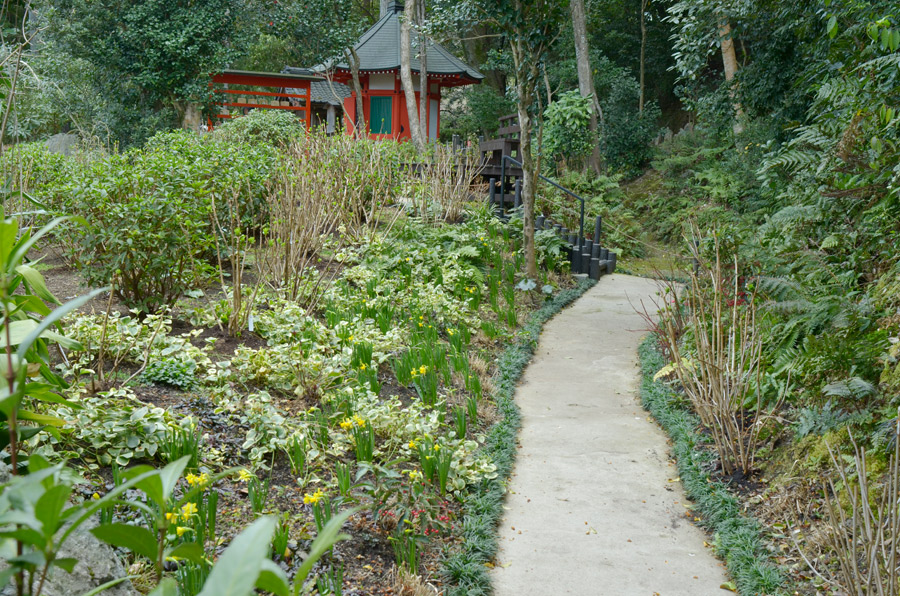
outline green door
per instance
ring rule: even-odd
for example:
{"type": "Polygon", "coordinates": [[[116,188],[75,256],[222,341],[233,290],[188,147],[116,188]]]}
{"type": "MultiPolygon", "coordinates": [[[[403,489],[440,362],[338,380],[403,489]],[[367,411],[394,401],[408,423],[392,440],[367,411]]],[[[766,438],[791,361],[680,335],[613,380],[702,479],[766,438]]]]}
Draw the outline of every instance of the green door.
{"type": "Polygon", "coordinates": [[[392,134],[392,98],[389,96],[372,96],[370,99],[370,134],[384,134],[388,135],[392,134]]]}

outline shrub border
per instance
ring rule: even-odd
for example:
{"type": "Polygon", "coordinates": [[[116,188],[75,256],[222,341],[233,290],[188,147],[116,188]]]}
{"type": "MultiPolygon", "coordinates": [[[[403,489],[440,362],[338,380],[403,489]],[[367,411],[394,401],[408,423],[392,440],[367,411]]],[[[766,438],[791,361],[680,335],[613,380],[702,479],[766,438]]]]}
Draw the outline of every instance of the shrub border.
{"type": "Polygon", "coordinates": [[[709,450],[698,450],[697,446],[709,442],[697,432],[701,421],[669,387],[653,379],[654,374],[663,367],[665,362],[653,335],[648,335],[638,348],[642,377],[640,393],[642,403],[673,441],[672,449],[685,493],[694,502],[701,517],[700,525],[714,534],[715,553],[723,558],[739,594],[743,596],[772,595],[782,596],[788,593],[784,588],[786,581],[780,569],[773,563],[761,537],[761,527],[757,520],[742,514],[740,503],[724,483],[711,480],[708,470],[715,457],[709,450]]]}
{"type": "Polygon", "coordinates": [[[460,549],[445,556],[442,572],[446,588],[445,596],[479,596],[491,594],[492,588],[488,568],[498,549],[497,527],[502,517],[506,487],[516,456],[516,438],[521,425],[520,409],[514,400],[515,389],[520,378],[533,355],[544,324],[596,284],[594,280],[582,278],[575,287],[560,292],[530,316],[529,320],[517,334],[516,339],[503,352],[498,360],[498,370],[494,378],[495,389],[494,398],[501,417],[490,429],[482,452],[491,458],[497,467],[497,477],[490,480],[482,480],[467,497],[463,506],[462,538],[463,542],[460,549]]]}

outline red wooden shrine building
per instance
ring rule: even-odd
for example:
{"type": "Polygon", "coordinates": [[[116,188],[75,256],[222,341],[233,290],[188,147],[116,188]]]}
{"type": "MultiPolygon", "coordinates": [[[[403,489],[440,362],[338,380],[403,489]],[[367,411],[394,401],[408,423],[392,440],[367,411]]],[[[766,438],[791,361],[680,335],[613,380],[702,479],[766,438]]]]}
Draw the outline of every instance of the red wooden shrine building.
{"type": "MultiPolygon", "coordinates": [[[[410,138],[408,115],[400,78],[400,15],[403,11],[403,3],[396,0],[388,0],[386,9],[379,20],[365,33],[354,46],[360,62],[359,75],[363,98],[363,119],[371,138],[390,138],[398,140],[410,138]]],[[[427,103],[428,139],[437,139],[439,134],[442,89],[479,83],[485,76],[461,61],[440,45],[428,39],[425,52],[428,87],[425,91],[427,103]]],[[[348,87],[342,98],[346,131],[351,132],[358,121],[356,101],[352,88],[350,65],[342,62],[320,65],[312,69],[348,87]]],[[[420,78],[421,65],[418,55],[421,50],[413,47],[411,51],[411,67],[417,103],[421,101],[420,78]]],[[[284,72],[305,72],[301,69],[287,68],[284,72]]]]}
{"type": "Polygon", "coordinates": [[[292,111],[305,125],[308,131],[311,126],[311,82],[324,81],[324,77],[308,71],[293,73],[274,73],[227,70],[212,77],[211,89],[221,98],[215,104],[218,110],[214,117],[209,117],[207,123],[210,129],[215,124],[214,120],[225,120],[245,115],[250,109],[274,109],[292,111]],[[257,91],[259,87],[268,88],[270,91],[257,91]]]}

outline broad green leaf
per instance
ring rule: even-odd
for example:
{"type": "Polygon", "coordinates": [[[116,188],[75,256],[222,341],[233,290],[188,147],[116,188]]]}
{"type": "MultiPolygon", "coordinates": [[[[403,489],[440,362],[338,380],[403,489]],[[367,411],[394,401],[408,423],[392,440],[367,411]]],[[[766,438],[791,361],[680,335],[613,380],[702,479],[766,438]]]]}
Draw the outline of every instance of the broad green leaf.
{"type": "Polygon", "coordinates": [[[837,27],[837,20],[836,16],[831,16],[827,23],[826,30],[830,38],[836,37],[838,28],[837,27]]]}
{"type": "Polygon", "coordinates": [[[107,290],[109,288],[100,288],[80,297],[67,302],[57,308],[48,316],[44,318],[41,322],[24,340],[19,343],[17,354],[20,360],[23,360],[28,350],[37,338],[41,336],[48,328],[73,310],[78,308],[89,301],[96,296],[107,290]]]}
{"type": "Polygon", "coordinates": [[[59,418],[54,416],[46,415],[20,409],[18,412],[18,416],[20,419],[35,422],[40,424],[61,427],[65,425],[65,420],[59,418]]]}
{"type": "Polygon", "coordinates": [[[181,559],[185,559],[198,564],[202,563],[204,558],[204,550],[200,544],[192,542],[185,542],[168,551],[166,555],[168,557],[175,557],[181,559]]]}
{"type": "Polygon", "coordinates": [[[59,567],[63,569],[71,574],[79,560],[75,558],[56,558],[51,564],[51,565],[59,567]]]}
{"type": "Polygon", "coordinates": [[[290,592],[290,588],[285,575],[281,568],[269,559],[262,560],[262,567],[260,574],[256,583],[256,587],[263,591],[272,593],[278,596],[289,596],[290,592]]]}
{"type": "Polygon", "coordinates": [[[190,460],[190,456],[185,456],[165,466],[159,473],[159,477],[162,482],[162,489],[163,493],[167,498],[171,496],[177,482],[184,470],[190,460]]]}
{"type": "Polygon", "coordinates": [[[154,562],[158,555],[158,544],[152,532],[144,527],[128,525],[123,522],[97,526],[90,531],[93,535],[102,541],[117,547],[123,547],[154,562]]]}
{"type": "Polygon", "coordinates": [[[346,511],[331,519],[312,543],[309,554],[297,571],[294,580],[296,587],[298,580],[301,585],[309,574],[314,564],[337,542],[348,539],[348,535],[340,533],[342,526],[359,508],[355,508],[346,511]]]}
{"type": "Polygon", "coordinates": [[[43,524],[44,534],[48,539],[53,536],[58,528],[61,514],[71,492],[71,488],[64,485],[56,485],[48,489],[38,500],[35,506],[35,517],[43,524]]]}
{"type": "Polygon", "coordinates": [[[179,596],[178,587],[174,579],[170,578],[166,578],[147,596],[179,596]]]}
{"type": "Polygon", "coordinates": [[[57,305],[61,304],[57,298],[50,292],[41,273],[28,265],[23,264],[16,267],[15,271],[20,274],[28,285],[32,292],[42,299],[57,305]]]}
{"type": "Polygon", "coordinates": [[[248,596],[253,593],[258,577],[263,567],[263,560],[267,559],[268,547],[276,527],[276,522],[274,518],[267,516],[258,519],[239,534],[222,554],[211,571],[199,596],[248,596]]]}

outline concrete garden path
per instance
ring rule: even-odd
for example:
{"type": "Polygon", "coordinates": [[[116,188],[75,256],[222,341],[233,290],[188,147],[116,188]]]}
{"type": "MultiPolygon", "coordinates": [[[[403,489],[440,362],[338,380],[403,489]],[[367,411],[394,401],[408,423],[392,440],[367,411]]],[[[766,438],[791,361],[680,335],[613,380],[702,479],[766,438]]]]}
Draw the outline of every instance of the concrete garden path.
{"type": "Polygon", "coordinates": [[[631,305],[655,295],[657,285],[651,280],[616,274],[605,277],[581,298],[546,324],[534,359],[525,372],[515,397],[523,413],[517,462],[509,486],[505,515],[500,527],[500,550],[492,576],[496,596],[539,596],[567,594],[586,596],[695,596],[730,594],[718,586],[727,581],[723,564],[704,546],[705,534],[689,520],[675,466],[669,460],[666,437],[640,405],[637,348],[647,327],[631,305]]]}

